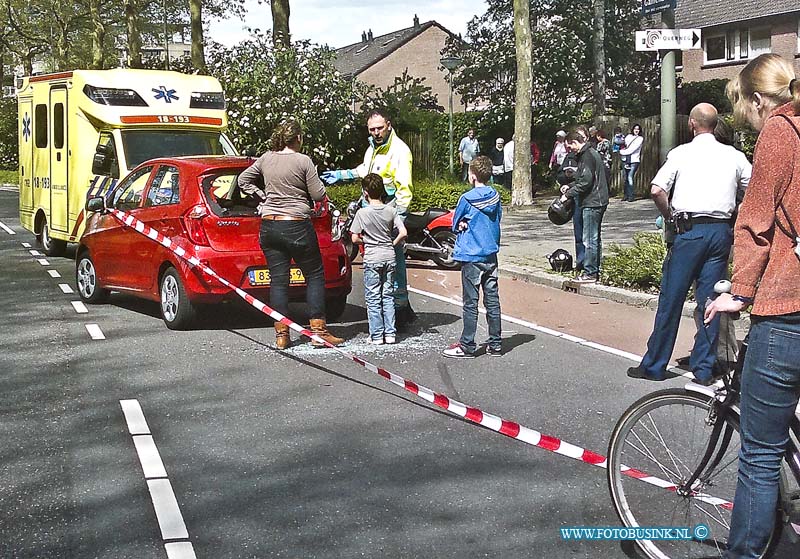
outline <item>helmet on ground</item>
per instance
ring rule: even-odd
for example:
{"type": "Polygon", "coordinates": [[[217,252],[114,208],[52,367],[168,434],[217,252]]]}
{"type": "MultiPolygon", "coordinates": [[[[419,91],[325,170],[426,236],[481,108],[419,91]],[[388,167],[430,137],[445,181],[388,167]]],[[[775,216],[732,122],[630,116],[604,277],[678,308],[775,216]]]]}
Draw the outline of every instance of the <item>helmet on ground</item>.
{"type": "Polygon", "coordinates": [[[557,272],[566,272],[572,270],[573,266],[573,258],[569,252],[563,249],[557,249],[550,255],[547,258],[553,270],[557,272]]]}
{"type": "Polygon", "coordinates": [[[566,201],[562,202],[560,197],[557,197],[550,205],[548,209],[548,217],[551,222],[556,225],[564,225],[572,219],[575,208],[575,204],[573,198],[567,198],[566,201]]]}

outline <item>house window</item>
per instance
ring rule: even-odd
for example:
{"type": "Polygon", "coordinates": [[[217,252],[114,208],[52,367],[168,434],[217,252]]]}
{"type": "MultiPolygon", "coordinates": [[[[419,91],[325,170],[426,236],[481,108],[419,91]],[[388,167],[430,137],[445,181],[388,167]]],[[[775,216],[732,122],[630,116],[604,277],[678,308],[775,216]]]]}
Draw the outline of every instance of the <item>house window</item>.
{"type": "Polygon", "coordinates": [[[742,59],[752,59],[762,54],[771,52],[771,29],[767,27],[731,29],[721,33],[709,34],[705,37],[705,62],[711,64],[742,59]]]}

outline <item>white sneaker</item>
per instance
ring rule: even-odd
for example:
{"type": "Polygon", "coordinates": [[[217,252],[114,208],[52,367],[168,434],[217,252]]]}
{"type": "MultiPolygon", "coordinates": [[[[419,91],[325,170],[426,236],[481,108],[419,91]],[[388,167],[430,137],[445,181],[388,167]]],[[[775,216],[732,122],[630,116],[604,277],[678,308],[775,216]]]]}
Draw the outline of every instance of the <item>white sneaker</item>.
{"type": "Polygon", "coordinates": [[[384,340],[382,339],[370,339],[369,342],[370,344],[375,345],[382,345],[384,344],[384,340]]]}
{"type": "Polygon", "coordinates": [[[396,342],[396,337],[394,336],[385,336],[384,339],[385,343],[388,344],[395,344],[396,342]]]}

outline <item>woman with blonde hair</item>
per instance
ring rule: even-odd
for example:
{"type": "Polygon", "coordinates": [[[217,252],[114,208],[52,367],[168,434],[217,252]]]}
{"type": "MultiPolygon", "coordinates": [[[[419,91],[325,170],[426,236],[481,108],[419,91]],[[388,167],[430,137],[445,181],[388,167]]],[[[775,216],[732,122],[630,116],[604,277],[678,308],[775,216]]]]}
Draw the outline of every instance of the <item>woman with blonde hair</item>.
{"type": "Polygon", "coordinates": [[[748,348],[742,372],[739,471],[726,558],[758,558],[764,553],[775,523],[781,461],[789,438],[789,429],[800,395],[800,249],[797,244],[800,227],[800,81],[796,78],[792,64],[775,54],[765,54],[751,61],[726,87],[738,121],[746,121],[760,133],[755,147],[752,177],[740,208],[734,231],[734,267],[731,293],[719,296],[706,310],[707,324],[717,312],[737,312],[753,304],[748,348]]]}
{"type": "MultiPolygon", "coordinates": [[[[310,219],[314,203],[325,199],[326,192],[311,158],[299,152],[302,146],[302,128],[296,120],[290,118],[277,126],[271,138],[271,150],[266,152],[238,177],[238,184],[244,193],[257,196],[262,200],[258,208],[262,218],[259,237],[261,248],[265,255],[271,279],[270,292],[270,305],[283,316],[288,314],[290,275],[290,264],[292,259],[301,270],[306,280],[306,299],[312,332],[334,345],[342,344],[343,340],[334,336],[327,331],[325,312],[325,283],[322,259],[315,230],[310,219]]],[[[290,346],[289,326],[276,321],[275,328],[277,349],[284,349],[290,346]]]]}

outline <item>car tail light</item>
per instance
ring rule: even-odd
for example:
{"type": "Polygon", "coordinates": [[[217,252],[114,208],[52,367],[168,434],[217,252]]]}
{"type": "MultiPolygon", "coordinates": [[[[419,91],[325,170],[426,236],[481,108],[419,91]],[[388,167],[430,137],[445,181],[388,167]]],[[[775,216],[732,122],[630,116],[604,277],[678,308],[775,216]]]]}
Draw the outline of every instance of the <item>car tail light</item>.
{"type": "Polygon", "coordinates": [[[196,205],[184,214],[182,221],[187,234],[190,240],[196,245],[209,246],[209,241],[204,228],[203,219],[209,214],[203,205],[196,205]]]}

